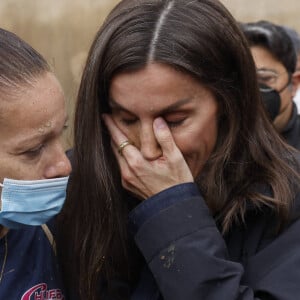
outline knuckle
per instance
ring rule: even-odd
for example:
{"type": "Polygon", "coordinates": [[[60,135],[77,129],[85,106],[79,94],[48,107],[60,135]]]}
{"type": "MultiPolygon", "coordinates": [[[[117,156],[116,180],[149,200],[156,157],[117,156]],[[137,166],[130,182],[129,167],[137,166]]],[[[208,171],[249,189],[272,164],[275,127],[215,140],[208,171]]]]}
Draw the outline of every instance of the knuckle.
{"type": "Polygon", "coordinates": [[[126,182],[128,181],[126,181],[122,178],[121,182],[123,187],[123,188],[128,189],[129,189],[129,184],[126,182]]]}
{"type": "Polygon", "coordinates": [[[128,170],[124,170],[122,173],[122,183],[130,182],[131,181],[133,177],[130,171],[128,170]]]}
{"type": "Polygon", "coordinates": [[[134,170],[139,170],[143,163],[140,158],[136,157],[133,157],[130,161],[129,166],[130,164],[130,168],[132,168],[134,170]]]}

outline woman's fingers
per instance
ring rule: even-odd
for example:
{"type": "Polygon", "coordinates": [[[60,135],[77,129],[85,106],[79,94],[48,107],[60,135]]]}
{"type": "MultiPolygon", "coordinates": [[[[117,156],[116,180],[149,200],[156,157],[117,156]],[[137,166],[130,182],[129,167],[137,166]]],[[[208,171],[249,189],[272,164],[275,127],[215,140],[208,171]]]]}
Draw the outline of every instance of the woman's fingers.
{"type": "Polygon", "coordinates": [[[163,118],[159,117],[154,120],[153,124],[153,128],[155,136],[162,150],[163,154],[163,156],[168,157],[175,151],[177,153],[179,152],[175,143],[173,137],[169,128],[163,118]]]}
{"type": "Polygon", "coordinates": [[[112,143],[112,148],[118,162],[121,174],[121,176],[122,186],[127,190],[139,197],[137,198],[143,199],[147,198],[147,193],[143,192],[145,190],[140,188],[141,186],[145,187],[144,186],[136,175],[128,163],[126,159],[126,154],[123,156],[118,153],[118,149],[114,143],[112,143]]]}
{"type": "Polygon", "coordinates": [[[111,146],[119,165],[121,172],[123,181],[128,181],[133,177],[130,170],[129,166],[126,160],[125,153],[127,147],[132,146],[125,135],[121,132],[115,124],[111,117],[108,115],[104,115],[103,118],[108,129],[111,135],[112,140],[111,142],[111,146]]]}
{"type": "Polygon", "coordinates": [[[114,121],[111,117],[110,115],[104,114],[103,119],[110,133],[112,140],[113,144],[117,151],[115,153],[117,157],[119,156],[123,156],[127,161],[129,160],[136,161],[137,158],[141,159],[141,154],[131,141],[130,141],[116,125],[114,121]]]}
{"type": "Polygon", "coordinates": [[[167,162],[166,166],[168,171],[170,175],[170,178],[173,177],[175,183],[188,182],[193,182],[193,177],[189,168],[181,152],[178,148],[174,140],[171,132],[165,121],[161,117],[154,119],[153,127],[154,133],[157,140],[161,148],[163,153],[163,157],[165,158],[167,162]]]}
{"type": "Polygon", "coordinates": [[[112,139],[111,143],[112,149],[118,162],[121,174],[122,180],[122,186],[136,195],[140,198],[143,199],[147,198],[147,193],[143,191],[145,190],[145,186],[141,183],[138,176],[136,176],[135,171],[142,166],[148,163],[143,159],[141,154],[136,147],[129,142],[127,138],[119,129],[114,122],[112,118],[108,115],[103,115],[103,119],[110,133],[112,139]]]}
{"type": "Polygon", "coordinates": [[[103,114],[102,117],[110,133],[112,140],[114,144],[117,148],[117,156],[123,154],[127,147],[132,146],[132,144],[124,134],[119,129],[116,125],[111,117],[107,114],[103,114]]]}
{"type": "Polygon", "coordinates": [[[102,117],[110,133],[111,137],[113,141],[116,145],[120,145],[123,141],[127,140],[127,138],[118,128],[109,114],[103,114],[102,117]]]}
{"type": "Polygon", "coordinates": [[[163,155],[155,160],[148,161],[135,146],[127,142],[127,138],[121,130],[117,126],[112,118],[108,115],[104,115],[103,119],[111,135],[112,141],[112,147],[119,164],[122,178],[122,186],[142,198],[147,198],[169,187],[180,183],[193,181],[193,178],[181,152],[177,147],[173,138],[171,132],[166,123],[162,118],[156,118],[153,124],[153,128],[155,136],[162,150],[163,155]]]}

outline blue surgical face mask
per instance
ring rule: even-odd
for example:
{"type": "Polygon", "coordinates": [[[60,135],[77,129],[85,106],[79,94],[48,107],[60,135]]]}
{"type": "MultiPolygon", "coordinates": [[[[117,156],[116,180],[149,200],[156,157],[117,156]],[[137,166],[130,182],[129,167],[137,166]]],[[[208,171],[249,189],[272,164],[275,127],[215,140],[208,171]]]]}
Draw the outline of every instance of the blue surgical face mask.
{"type": "Polygon", "coordinates": [[[24,227],[24,225],[31,225],[35,226],[43,224],[59,213],[64,203],[66,196],[66,190],[69,177],[62,177],[60,178],[28,181],[18,180],[14,180],[5,178],[3,184],[0,184],[2,186],[0,220],[0,224],[8,228],[16,229],[24,227]]]}
{"type": "Polygon", "coordinates": [[[260,88],[260,90],[262,98],[263,103],[268,115],[272,122],[278,115],[279,115],[281,103],[281,99],[280,95],[276,90],[268,88],[264,89],[264,87],[261,83],[260,88]]]}

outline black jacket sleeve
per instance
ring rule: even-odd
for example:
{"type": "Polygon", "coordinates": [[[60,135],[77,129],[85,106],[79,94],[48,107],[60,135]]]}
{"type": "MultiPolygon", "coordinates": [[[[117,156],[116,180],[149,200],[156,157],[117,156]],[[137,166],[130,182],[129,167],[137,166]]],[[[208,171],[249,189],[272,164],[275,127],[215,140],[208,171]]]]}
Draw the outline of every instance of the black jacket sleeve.
{"type": "MultiPolygon", "coordinates": [[[[135,240],[138,247],[144,256],[164,300],[237,300],[270,299],[283,300],[295,300],[300,294],[300,286],[298,282],[300,275],[300,222],[297,218],[285,231],[268,243],[268,245],[251,256],[246,263],[236,262],[230,259],[226,243],[219,231],[201,195],[184,197],[177,192],[175,188],[160,193],[160,199],[173,197],[182,199],[175,201],[171,201],[169,206],[163,206],[154,213],[143,215],[143,221],[139,221],[136,229],[135,240]]],[[[142,218],[134,215],[143,210],[139,209],[131,213],[131,220],[142,218]]],[[[148,208],[151,203],[147,203],[148,208]]]]}

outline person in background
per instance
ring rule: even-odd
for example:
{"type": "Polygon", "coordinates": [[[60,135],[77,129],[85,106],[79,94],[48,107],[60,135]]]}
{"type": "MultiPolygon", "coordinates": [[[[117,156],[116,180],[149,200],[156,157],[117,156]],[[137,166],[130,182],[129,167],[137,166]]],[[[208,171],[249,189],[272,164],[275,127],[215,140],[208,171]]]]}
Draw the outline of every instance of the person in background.
{"type": "Polygon", "coordinates": [[[60,216],[59,255],[69,292],[77,292],[78,299],[221,300],[263,300],[267,299],[294,300],[300,293],[300,233],[299,153],[283,141],[269,120],[262,105],[258,85],[256,68],[247,42],[237,23],[225,7],[217,0],[122,0],[111,12],[97,33],[90,49],[80,86],[76,110],[73,158],[73,170],[68,188],[66,203],[60,216]]]}
{"type": "Polygon", "coordinates": [[[61,86],[43,57],[29,45],[15,34],[4,29],[0,29],[0,191],[1,195],[0,206],[0,299],[18,299],[22,300],[43,299],[66,299],[61,276],[55,253],[55,242],[53,238],[54,223],[53,218],[60,211],[65,199],[68,177],[71,170],[70,163],[65,154],[61,139],[67,120],[64,95],[61,86]]]}
{"type": "Polygon", "coordinates": [[[295,73],[297,60],[295,49],[293,44],[290,38],[284,29],[280,26],[268,21],[259,21],[257,22],[245,23],[241,25],[243,31],[249,43],[252,55],[256,65],[258,81],[261,83],[261,89],[263,97],[268,112],[276,129],[289,144],[297,149],[300,149],[300,118],[298,115],[297,107],[293,100],[300,82],[300,73],[295,73]]]}
{"type": "MultiPolygon", "coordinates": [[[[287,33],[290,37],[293,43],[297,56],[297,60],[296,69],[294,73],[294,77],[299,77],[300,71],[300,36],[298,32],[292,28],[291,28],[287,26],[282,26],[287,33]]],[[[297,106],[298,114],[300,114],[300,82],[299,80],[297,87],[296,93],[293,99],[297,106]]]]}

